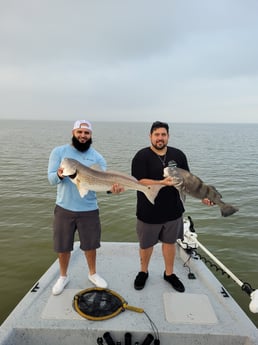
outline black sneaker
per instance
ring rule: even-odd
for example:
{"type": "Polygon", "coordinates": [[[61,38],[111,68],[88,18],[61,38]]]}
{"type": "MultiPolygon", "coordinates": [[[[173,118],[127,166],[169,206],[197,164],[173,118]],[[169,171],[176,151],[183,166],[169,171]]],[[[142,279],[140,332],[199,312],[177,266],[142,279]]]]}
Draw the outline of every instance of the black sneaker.
{"type": "Polygon", "coordinates": [[[172,285],[172,286],[176,291],[180,292],[184,292],[185,290],[184,286],[177,276],[174,274],[172,274],[168,276],[167,276],[164,271],[164,280],[165,280],[172,285]]]}
{"type": "Polygon", "coordinates": [[[135,279],[134,283],[134,287],[136,290],[140,290],[144,288],[146,281],[148,277],[148,272],[146,273],[141,271],[141,272],[138,273],[135,279]]]}

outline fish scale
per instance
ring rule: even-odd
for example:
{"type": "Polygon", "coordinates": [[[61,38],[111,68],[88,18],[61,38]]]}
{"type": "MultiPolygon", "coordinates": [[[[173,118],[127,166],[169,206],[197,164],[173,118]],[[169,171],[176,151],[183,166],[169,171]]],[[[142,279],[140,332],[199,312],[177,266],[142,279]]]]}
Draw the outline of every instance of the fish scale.
{"type": "Polygon", "coordinates": [[[161,184],[155,185],[149,185],[147,186],[142,184],[136,179],[132,176],[117,172],[100,171],[93,168],[88,167],[82,164],[78,161],[74,159],[68,158],[64,158],[62,161],[60,166],[63,170],[63,176],[69,177],[72,182],[76,185],[81,197],[86,196],[89,190],[98,192],[105,191],[110,191],[110,190],[114,184],[118,184],[122,186],[125,190],[136,190],[144,193],[148,200],[153,204],[155,203],[155,199],[161,188],[165,187],[161,184]]]}
{"type": "Polygon", "coordinates": [[[188,171],[177,167],[165,167],[164,170],[164,177],[172,176],[175,181],[174,186],[178,191],[183,202],[185,201],[185,194],[188,194],[198,199],[202,199],[207,198],[212,202],[220,207],[222,217],[227,217],[233,214],[239,210],[238,208],[232,205],[224,203],[221,199],[222,197],[215,187],[210,185],[205,184],[200,178],[192,174],[188,171]]]}

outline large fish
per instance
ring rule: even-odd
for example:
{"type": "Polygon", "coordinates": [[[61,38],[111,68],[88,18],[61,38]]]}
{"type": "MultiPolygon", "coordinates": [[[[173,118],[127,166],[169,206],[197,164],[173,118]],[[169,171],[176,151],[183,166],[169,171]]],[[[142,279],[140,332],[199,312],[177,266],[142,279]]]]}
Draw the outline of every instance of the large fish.
{"type": "Polygon", "coordinates": [[[196,198],[201,199],[207,198],[215,204],[217,204],[220,208],[222,217],[226,217],[231,215],[238,211],[238,208],[231,205],[225,203],[221,200],[222,198],[221,194],[217,191],[215,187],[206,184],[198,177],[192,174],[188,171],[180,168],[174,167],[165,167],[164,170],[164,177],[171,176],[176,180],[176,184],[172,185],[179,191],[180,196],[183,202],[185,199],[185,194],[188,194],[196,198]]]}
{"type": "Polygon", "coordinates": [[[121,185],[126,190],[135,190],[143,192],[150,202],[153,204],[158,193],[161,188],[165,186],[161,185],[155,185],[147,186],[140,183],[132,176],[117,172],[113,172],[101,171],[94,168],[90,168],[85,166],[76,160],[68,158],[64,158],[61,163],[60,167],[63,168],[63,176],[69,176],[72,182],[77,186],[80,196],[83,197],[87,194],[89,190],[98,192],[101,191],[110,191],[112,185],[117,184],[121,185]]]}

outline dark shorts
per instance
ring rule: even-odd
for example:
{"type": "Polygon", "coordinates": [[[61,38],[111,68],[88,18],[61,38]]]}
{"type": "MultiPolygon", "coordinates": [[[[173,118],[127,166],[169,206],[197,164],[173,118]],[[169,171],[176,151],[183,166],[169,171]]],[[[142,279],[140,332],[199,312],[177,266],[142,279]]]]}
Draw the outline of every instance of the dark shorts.
{"type": "Polygon", "coordinates": [[[174,244],[178,239],[183,239],[184,228],[183,225],[183,217],[178,218],[178,219],[161,224],[151,224],[145,223],[138,219],[137,218],[137,222],[136,229],[141,250],[142,249],[146,249],[153,246],[159,242],[174,244]]]}
{"type": "Polygon", "coordinates": [[[74,237],[77,229],[80,241],[80,247],[83,251],[96,249],[100,247],[101,227],[99,215],[99,210],[90,211],[82,212],[75,212],[64,209],[56,205],[54,212],[53,236],[54,240],[54,250],[59,253],[71,251],[73,250],[74,237]]]}

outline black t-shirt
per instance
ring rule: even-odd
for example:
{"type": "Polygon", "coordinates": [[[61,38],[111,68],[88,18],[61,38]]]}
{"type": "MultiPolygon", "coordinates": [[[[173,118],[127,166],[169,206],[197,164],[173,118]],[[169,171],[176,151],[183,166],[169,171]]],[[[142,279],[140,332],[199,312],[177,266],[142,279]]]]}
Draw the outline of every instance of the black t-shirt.
{"type": "MultiPolygon", "coordinates": [[[[155,205],[151,204],[142,192],[137,191],[137,205],[136,214],[137,218],[146,223],[153,224],[158,224],[177,219],[184,213],[184,207],[176,188],[168,186],[161,189],[155,200],[155,205]]],[[[189,170],[187,159],[184,153],[179,149],[171,147],[167,147],[166,160],[165,158],[164,166],[162,160],[157,154],[152,151],[150,147],[146,147],[137,152],[132,161],[131,170],[132,175],[138,180],[145,179],[161,180],[164,179],[163,173],[163,169],[170,164],[175,163],[177,167],[190,171],[189,170]]]]}

